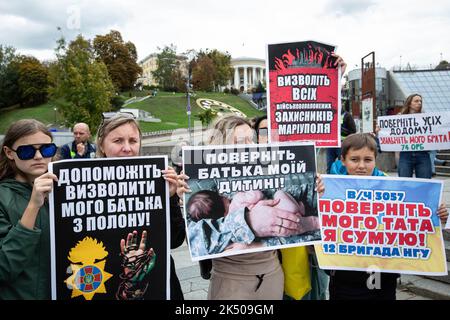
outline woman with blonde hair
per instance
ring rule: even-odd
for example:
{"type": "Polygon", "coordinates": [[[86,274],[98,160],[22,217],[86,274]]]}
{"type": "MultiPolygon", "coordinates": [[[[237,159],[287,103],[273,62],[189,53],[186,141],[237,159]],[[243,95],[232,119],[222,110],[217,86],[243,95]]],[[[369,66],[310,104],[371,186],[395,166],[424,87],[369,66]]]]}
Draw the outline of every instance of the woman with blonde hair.
{"type": "Polygon", "coordinates": [[[232,115],[227,115],[217,119],[213,124],[211,128],[208,133],[207,145],[239,144],[249,144],[254,143],[255,139],[255,134],[252,128],[250,121],[244,118],[238,116],[232,115]]]}
{"type": "MultiPolygon", "coordinates": [[[[131,114],[122,113],[104,120],[98,130],[97,137],[97,156],[102,158],[115,157],[128,157],[139,156],[141,152],[141,148],[142,134],[138,123],[131,114]]],[[[170,214],[171,240],[170,246],[173,250],[183,244],[185,237],[185,225],[180,208],[178,204],[179,199],[176,193],[177,185],[177,175],[174,169],[170,167],[166,170],[162,170],[164,178],[169,182],[170,202],[170,214]]],[[[171,295],[171,300],[183,300],[183,295],[179,281],[175,271],[174,259],[171,257],[170,291],[171,295]]],[[[137,242],[137,232],[129,233],[126,240],[122,238],[121,245],[122,254],[126,250],[125,246],[129,243],[137,242]]],[[[146,234],[144,230],[140,243],[145,248],[146,234]]],[[[141,248],[135,251],[138,252],[141,248]]]]}
{"type": "MultiPolygon", "coordinates": [[[[187,218],[191,251],[200,255],[220,253],[226,250],[239,249],[243,250],[251,248],[259,243],[258,239],[274,237],[287,237],[299,234],[302,224],[297,212],[292,212],[281,205],[279,199],[260,200],[254,207],[241,206],[236,210],[219,219],[201,219],[197,221],[187,213],[187,218]]],[[[212,275],[207,298],[211,300],[223,299],[278,300],[283,298],[284,277],[276,249],[260,252],[248,253],[212,259],[212,275]]],[[[206,143],[212,145],[254,144],[255,133],[248,120],[234,115],[229,115],[219,118],[211,127],[206,143]]],[[[313,193],[309,189],[299,187],[298,193],[305,196],[313,193]]],[[[192,191],[185,181],[180,181],[180,185],[188,192],[192,191]]],[[[193,180],[191,186],[195,189],[203,187],[197,185],[198,181],[193,180]]],[[[209,279],[208,270],[202,270],[202,276],[209,279]]],[[[201,269],[204,261],[200,262],[201,269]]]]}
{"type": "MultiPolygon", "coordinates": [[[[275,249],[269,251],[243,254],[214,259],[212,261],[212,274],[208,294],[208,300],[225,299],[274,299],[279,300],[283,298],[284,282],[284,275],[275,249]]],[[[214,125],[207,141],[208,144],[251,144],[254,140],[254,131],[249,121],[243,118],[237,116],[231,115],[219,119],[214,125]]]]}

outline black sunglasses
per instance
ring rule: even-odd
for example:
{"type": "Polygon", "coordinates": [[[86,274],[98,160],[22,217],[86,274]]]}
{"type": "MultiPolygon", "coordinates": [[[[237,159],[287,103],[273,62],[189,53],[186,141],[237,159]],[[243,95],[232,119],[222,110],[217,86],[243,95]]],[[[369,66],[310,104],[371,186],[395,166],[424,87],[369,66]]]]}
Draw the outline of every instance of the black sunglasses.
{"type": "Polygon", "coordinates": [[[38,148],[34,145],[23,145],[19,146],[16,150],[9,148],[16,153],[19,159],[24,160],[28,160],[33,159],[38,149],[42,156],[42,157],[47,158],[52,157],[56,154],[57,150],[57,146],[53,143],[48,143],[50,144],[41,144],[38,148]]]}

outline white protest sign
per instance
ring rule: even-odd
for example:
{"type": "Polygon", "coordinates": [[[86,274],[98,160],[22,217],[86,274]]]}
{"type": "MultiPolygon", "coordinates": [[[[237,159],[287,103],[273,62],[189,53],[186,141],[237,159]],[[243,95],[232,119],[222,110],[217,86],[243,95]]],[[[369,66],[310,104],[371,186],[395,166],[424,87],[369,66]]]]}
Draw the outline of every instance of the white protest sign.
{"type": "Polygon", "coordinates": [[[391,116],[382,116],[378,117],[378,125],[380,128],[378,135],[382,151],[414,151],[437,150],[450,149],[450,112],[436,112],[434,113],[425,113],[391,116]]]}

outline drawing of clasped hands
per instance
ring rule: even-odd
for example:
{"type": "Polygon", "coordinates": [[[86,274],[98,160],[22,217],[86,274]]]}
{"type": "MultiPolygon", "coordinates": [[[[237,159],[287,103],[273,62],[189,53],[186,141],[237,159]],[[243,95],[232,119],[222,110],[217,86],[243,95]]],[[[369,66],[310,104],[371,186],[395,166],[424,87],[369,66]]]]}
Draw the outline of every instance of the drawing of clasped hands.
{"type": "Polygon", "coordinates": [[[274,199],[261,200],[249,209],[246,216],[247,222],[249,226],[257,237],[266,237],[279,236],[283,237],[297,235],[310,231],[319,229],[319,221],[317,217],[313,216],[305,216],[305,209],[302,202],[297,202],[289,193],[279,190],[274,195],[274,199]]]}

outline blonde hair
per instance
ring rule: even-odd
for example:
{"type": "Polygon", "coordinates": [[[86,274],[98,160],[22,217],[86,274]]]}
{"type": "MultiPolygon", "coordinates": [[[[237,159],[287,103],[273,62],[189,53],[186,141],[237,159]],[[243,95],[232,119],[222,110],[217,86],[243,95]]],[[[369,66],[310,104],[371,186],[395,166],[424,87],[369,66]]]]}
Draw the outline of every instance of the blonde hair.
{"type": "Polygon", "coordinates": [[[139,142],[141,148],[142,134],[139,125],[132,115],[127,114],[123,113],[119,113],[112,117],[104,120],[98,129],[96,141],[97,149],[96,153],[97,157],[102,158],[107,157],[103,151],[103,144],[106,137],[109,133],[117,128],[122,126],[126,124],[130,124],[134,125],[137,129],[139,133],[139,142]]]}
{"type": "MultiPolygon", "coordinates": [[[[410,112],[410,108],[412,101],[414,98],[414,97],[418,96],[421,98],[423,97],[419,94],[415,93],[410,95],[409,95],[405,101],[403,106],[400,112],[400,114],[409,114],[410,112]]],[[[422,106],[420,111],[421,113],[422,111],[422,106]]]]}
{"type": "Polygon", "coordinates": [[[236,115],[227,115],[217,119],[210,129],[209,135],[206,144],[209,145],[214,145],[233,144],[232,138],[235,130],[238,126],[247,125],[252,128],[250,121],[246,119],[236,115]]]}

